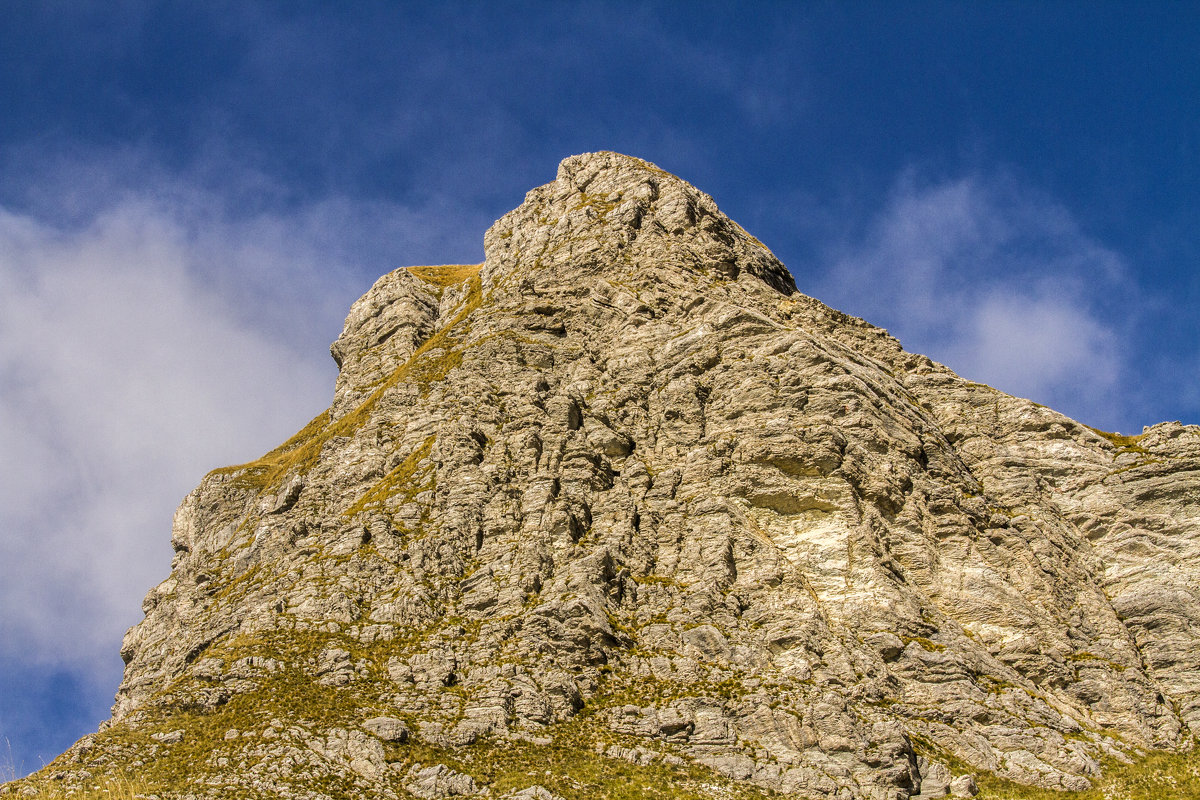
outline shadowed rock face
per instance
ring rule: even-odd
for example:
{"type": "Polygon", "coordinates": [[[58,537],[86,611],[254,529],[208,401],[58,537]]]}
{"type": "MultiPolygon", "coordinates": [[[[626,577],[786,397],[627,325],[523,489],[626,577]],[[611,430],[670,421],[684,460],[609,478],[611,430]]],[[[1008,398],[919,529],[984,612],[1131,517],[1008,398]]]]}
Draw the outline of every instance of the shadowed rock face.
{"type": "Polygon", "coordinates": [[[173,574],[145,598],[146,619],[128,633],[121,652],[128,665],[110,723],[50,766],[70,783],[105,770],[143,771],[174,795],[323,797],[355,792],[386,796],[595,797],[610,779],[658,781],[675,796],[761,797],[768,788],[798,797],[898,798],[971,788],[964,771],[993,772],[1023,783],[1078,790],[1098,774],[1100,757],[1138,747],[1181,748],[1200,721],[1200,429],[1166,422],[1135,438],[1101,434],[1038,405],[962,379],[871,326],[798,293],[782,264],[696,188],[638,159],[601,152],[574,157],[487,232],[482,266],[402,269],[386,275],[354,306],[333,351],[341,370],[331,410],[260,462],[214,471],[185,500],[175,517],[173,574]]]}

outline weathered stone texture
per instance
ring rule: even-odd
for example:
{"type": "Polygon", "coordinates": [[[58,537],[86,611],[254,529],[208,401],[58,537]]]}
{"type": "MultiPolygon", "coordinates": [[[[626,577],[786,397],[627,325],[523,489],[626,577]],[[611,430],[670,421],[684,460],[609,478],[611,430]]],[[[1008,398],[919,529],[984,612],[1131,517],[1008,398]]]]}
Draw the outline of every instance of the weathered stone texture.
{"type": "MultiPolygon", "coordinates": [[[[383,277],[354,307],[332,351],[341,368],[331,412],[263,461],[210,474],[176,514],[172,576],[146,597],[146,619],[125,638],[126,672],[110,728],[151,733],[164,751],[208,734],[170,723],[182,707],[219,715],[248,695],[266,704],[254,737],[224,740],[226,763],[200,762],[184,793],[219,795],[222,773],[299,798],[315,772],[385,796],[450,797],[486,793],[486,780],[455,766],[405,761],[404,746],[467,752],[497,741],[548,747],[566,730],[601,757],[637,765],[701,765],[732,781],[801,797],[905,798],[974,793],[974,782],[947,762],[1045,787],[1086,788],[1104,756],[1134,747],[1181,748],[1200,721],[1200,429],[1165,422],[1134,438],[1102,434],[1035,404],[959,378],[873,327],[800,294],[780,261],[692,186],[640,160],[603,152],[574,157],[485,234],[486,261],[443,281],[402,269],[383,277]],[[279,708],[292,679],[314,692],[313,708],[279,708]]],[[[112,750],[83,742],[50,768],[70,775],[112,750]]],[[[555,798],[532,780],[504,797],[555,798]]]]}

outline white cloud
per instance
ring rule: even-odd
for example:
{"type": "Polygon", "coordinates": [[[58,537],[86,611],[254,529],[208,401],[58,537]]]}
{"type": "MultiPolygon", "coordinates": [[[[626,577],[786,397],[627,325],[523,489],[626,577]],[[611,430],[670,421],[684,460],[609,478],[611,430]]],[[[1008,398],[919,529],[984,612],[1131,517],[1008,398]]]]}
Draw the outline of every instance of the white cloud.
{"type": "Polygon", "coordinates": [[[412,218],[390,208],[333,201],[284,214],[260,214],[243,221],[226,221],[198,192],[190,197],[124,196],[85,225],[57,224],[0,209],[0,608],[0,656],[85,670],[99,658],[113,656],[125,627],[137,621],[142,594],[168,573],[170,516],[179,501],[209,468],[254,458],[288,436],[329,403],[335,371],[326,350],[352,298],[364,288],[347,261],[360,242],[347,242],[346,231],[359,224],[403,238],[412,218]]]}
{"type": "Polygon", "coordinates": [[[1092,424],[1105,425],[1120,419],[1119,382],[1126,365],[1120,344],[1129,321],[1111,313],[1112,298],[1132,293],[1121,257],[1085,233],[1065,208],[1009,178],[975,176],[936,183],[922,183],[912,172],[902,176],[884,207],[870,222],[863,236],[836,247],[827,276],[813,291],[823,300],[888,328],[910,350],[926,353],[967,377],[1052,406],[1092,424]]]}
{"type": "Polygon", "coordinates": [[[1070,392],[1105,395],[1115,387],[1120,374],[1121,360],[1115,332],[1079,306],[1059,298],[1014,293],[1005,290],[981,299],[972,311],[971,326],[962,340],[948,346],[946,356],[947,361],[966,365],[1009,393],[1032,398],[1056,398],[1070,392]]]}
{"type": "Polygon", "coordinates": [[[211,291],[194,265],[228,256],[231,248],[199,250],[167,213],[134,206],[115,209],[85,229],[71,232],[6,212],[0,213],[0,495],[0,604],[4,609],[0,648],[27,661],[83,664],[116,644],[124,628],[136,620],[141,593],[165,576],[170,559],[169,524],[174,506],[208,468],[254,457],[321,410],[331,394],[332,371],[320,352],[301,357],[286,340],[286,330],[262,330],[247,325],[233,302],[211,291]]]}

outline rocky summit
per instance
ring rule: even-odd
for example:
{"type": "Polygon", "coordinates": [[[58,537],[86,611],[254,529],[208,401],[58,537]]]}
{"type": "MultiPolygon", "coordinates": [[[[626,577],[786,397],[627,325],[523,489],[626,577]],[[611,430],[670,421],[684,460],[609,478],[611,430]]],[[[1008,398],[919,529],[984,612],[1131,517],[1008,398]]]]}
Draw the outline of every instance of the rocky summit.
{"type": "Polygon", "coordinates": [[[698,189],[649,163],[612,152],[575,156],[486,232],[483,264],[401,268],[382,277],[353,307],[331,352],[340,369],[331,406],[292,438],[254,463],[212,471],[184,501],[174,518],[172,574],[144,599],[145,618],[123,640],[126,670],[110,720],[34,777],[71,788],[111,775],[133,776],[164,798],[765,798],[903,798],[974,794],[987,780],[1066,790],[1086,789],[1114,764],[1191,748],[1200,723],[1200,427],[1163,422],[1134,437],[1100,432],[1033,403],[963,379],[872,326],[799,293],[787,268],[698,189]]]}

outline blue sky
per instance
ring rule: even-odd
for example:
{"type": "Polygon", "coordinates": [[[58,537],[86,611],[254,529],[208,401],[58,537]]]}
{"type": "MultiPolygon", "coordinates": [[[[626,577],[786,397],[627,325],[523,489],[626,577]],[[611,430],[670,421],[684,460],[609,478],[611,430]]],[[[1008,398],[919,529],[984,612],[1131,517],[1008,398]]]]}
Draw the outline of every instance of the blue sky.
{"type": "Polygon", "coordinates": [[[0,21],[0,505],[0,766],[18,775],[49,760],[105,717],[120,675],[119,638],[140,616],[140,598],[169,568],[171,511],[209,468],[253,458],[288,436],[330,401],[335,370],[327,351],[351,302],[382,273],[403,264],[478,262],[483,231],[570,154],[607,148],[646,158],[698,185],[791,267],[800,290],[889,329],[905,346],[948,364],[967,377],[1045,403],[1096,427],[1132,432],[1165,418],[1200,423],[1200,58],[1200,5],[1189,3],[286,3],[10,3],[0,21]]]}

